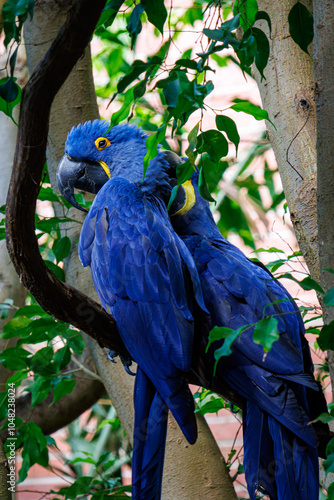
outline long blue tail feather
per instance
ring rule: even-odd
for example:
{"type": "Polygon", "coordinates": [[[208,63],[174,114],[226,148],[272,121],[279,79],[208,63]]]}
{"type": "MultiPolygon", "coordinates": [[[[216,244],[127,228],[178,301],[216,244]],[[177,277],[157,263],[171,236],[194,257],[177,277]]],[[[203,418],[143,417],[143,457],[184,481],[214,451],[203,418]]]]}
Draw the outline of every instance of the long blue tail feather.
{"type": "Polygon", "coordinates": [[[244,441],[244,463],[246,480],[251,500],[256,500],[256,491],[265,493],[273,500],[319,500],[318,454],[316,447],[309,446],[274,418],[262,410],[255,404],[247,401],[243,413],[244,441]]]}
{"type": "Polygon", "coordinates": [[[133,442],[132,483],[132,500],[159,500],[161,496],[161,492],[165,447],[167,427],[168,409],[163,400],[146,374],[138,367],[137,371],[134,395],[135,415],[133,442]]]}

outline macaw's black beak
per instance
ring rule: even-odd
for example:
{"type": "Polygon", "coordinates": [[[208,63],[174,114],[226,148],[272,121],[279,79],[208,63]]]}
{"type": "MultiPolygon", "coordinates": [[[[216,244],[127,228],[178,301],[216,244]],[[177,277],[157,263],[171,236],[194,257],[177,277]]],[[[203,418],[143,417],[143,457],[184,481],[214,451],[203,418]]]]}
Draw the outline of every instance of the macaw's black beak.
{"type": "Polygon", "coordinates": [[[80,210],[87,212],[87,210],[81,207],[77,202],[74,195],[74,188],[95,194],[96,194],[109,179],[109,177],[103,167],[98,162],[90,162],[71,159],[66,153],[62,158],[58,166],[57,173],[57,181],[59,189],[61,193],[67,201],[80,210]]]}

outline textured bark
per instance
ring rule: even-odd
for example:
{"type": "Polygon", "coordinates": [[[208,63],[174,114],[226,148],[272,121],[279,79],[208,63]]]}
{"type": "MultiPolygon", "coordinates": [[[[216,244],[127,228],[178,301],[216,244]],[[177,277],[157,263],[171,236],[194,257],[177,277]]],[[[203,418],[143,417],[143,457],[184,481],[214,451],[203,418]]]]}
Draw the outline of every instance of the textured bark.
{"type": "Polygon", "coordinates": [[[10,491],[8,490],[9,484],[7,483],[8,479],[8,475],[9,471],[7,459],[3,445],[3,443],[1,439],[0,440],[0,496],[1,500],[10,500],[12,499],[12,495],[10,491]]]}
{"type": "MultiPolygon", "coordinates": [[[[316,113],[317,147],[317,186],[319,250],[320,272],[321,284],[325,292],[334,286],[334,275],[324,270],[328,268],[334,269],[334,106],[333,93],[334,71],[334,49],[332,41],[334,29],[334,8],[333,1],[327,0],[314,0],[314,24],[315,28],[314,47],[314,57],[316,113]]],[[[334,307],[323,307],[325,324],[334,320],[334,307]]],[[[334,396],[333,376],[334,372],[334,353],[329,351],[328,355],[332,378],[332,388],[334,396]]]]}
{"type": "MultiPolygon", "coordinates": [[[[270,118],[277,130],[268,121],[267,128],[277,162],[292,220],[299,245],[313,278],[319,281],[318,243],[316,209],[316,125],[314,95],[314,74],[312,58],[298,47],[289,34],[288,25],[288,13],[297,1],[293,0],[280,1],[258,0],[259,10],[265,10],[269,15],[272,22],[272,39],[270,43],[270,57],[268,65],[264,72],[266,79],[261,82],[259,72],[254,73],[259,87],[264,108],[268,111],[270,118]]],[[[308,0],[302,3],[312,10],[312,3],[308,0]]],[[[266,23],[261,23],[263,28],[269,35],[266,23]]],[[[309,50],[312,55],[312,46],[309,50]]]]}
{"type": "Polygon", "coordinates": [[[169,413],[169,418],[166,447],[166,469],[168,466],[168,474],[164,474],[162,500],[169,500],[175,498],[186,500],[200,499],[221,500],[238,500],[230,477],[227,471],[225,463],[218,446],[213,437],[210,430],[203,417],[197,415],[198,435],[198,439],[195,445],[190,446],[182,434],[173,417],[169,413]]]}
{"type": "MultiPolygon", "coordinates": [[[[206,423],[201,419],[199,423],[199,439],[197,445],[189,447],[180,430],[172,420],[169,427],[164,473],[164,498],[172,498],[193,499],[197,494],[201,498],[237,499],[222,456],[206,423]]],[[[98,117],[92,78],[90,55],[87,49],[85,56],[80,59],[58,94],[52,106],[50,117],[48,141],[47,159],[51,182],[55,189],[55,174],[58,163],[63,153],[67,133],[74,124],[98,117]]],[[[125,430],[131,442],[133,430],[133,392],[134,378],[126,374],[120,361],[115,365],[111,364],[104,352],[92,338],[84,335],[85,341],[92,355],[97,369],[125,430]]],[[[58,3],[52,0],[37,3],[33,22],[26,25],[25,32],[29,65],[31,72],[35,67],[47,48],[39,43],[34,46],[31,41],[37,40],[36,32],[40,33],[38,40],[48,40],[55,36],[62,19],[58,3]]],[[[79,225],[66,232],[71,237],[73,244],[66,270],[66,280],[83,292],[96,299],[96,297],[89,270],[84,270],[78,260],[77,253],[77,245],[80,229],[79,225]]],[[[77,210],[71,213],[77,220],[80,216],[77,210]]]]}
{"type": "MultiPolygon", "coordinates": [[[[6,201],[6,196],[10,179],[15,149],[17,127],[10,118],[1,112],[0,115],[0,156],[1,160],[0,165],[0,206],[4,205],[6,201]]],[[[4,239],[0,243],[0,303],[7,299],[12,299],[14,307],[20,307],[24,305],[27,292],[25,288],[20,284],[19,278],[14,268],[11,264],[4,239]]],[[[0,392],[5,390],[6,379],[13,373],[8,370],[0,363],[0,392]]],[[[0,351],[16,344],[16,339],[0,339],[0,351]]],[[[6,319],[0,319],[0,332],[4,324],[10,319],[14,312],[14,309],[10,310],[6,319]]]]}

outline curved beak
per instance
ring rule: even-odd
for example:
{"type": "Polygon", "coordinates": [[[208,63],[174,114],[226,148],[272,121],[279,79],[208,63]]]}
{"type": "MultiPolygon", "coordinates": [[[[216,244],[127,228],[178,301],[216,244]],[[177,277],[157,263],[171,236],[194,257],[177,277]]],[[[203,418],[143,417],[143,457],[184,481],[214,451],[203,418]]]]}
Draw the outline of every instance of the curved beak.
{"type": "Polygon", "coordinates": [[[110,179],[103,167],[98,163],[71,159],[67,154],[64,154],[58,166],[57,173],[57,181],[59,189],[64,198],[75,207],[87,213],[87,210],[81,207],[77,202],[74,195],[74,188],[95,194],[99,191],[104,184],[110,179]]]}

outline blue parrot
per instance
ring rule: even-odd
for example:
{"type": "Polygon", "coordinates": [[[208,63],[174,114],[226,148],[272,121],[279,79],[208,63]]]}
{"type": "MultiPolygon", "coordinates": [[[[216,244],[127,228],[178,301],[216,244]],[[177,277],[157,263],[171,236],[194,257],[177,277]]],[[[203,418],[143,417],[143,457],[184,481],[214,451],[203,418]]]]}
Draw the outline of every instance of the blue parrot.
{"type": "MultiPolygon", "coordinates": [[[[208,202],[201,197],[198,191],[198,174],[194,173],[190,181],[182,186],[176,211],[170,213],[174,229],[180,235],[193,256],[200,277],[205,303],[211,316],[211,326],[222,326],[237,329],[248,324],[254,324],[264,316],[274,316],[278,321],[279,340],[274,342],[271,350],[264,356],[263,348],[253,341],[253,328],[246,329],[232,345],[232,354],[219,360],[216,376],[224,378],[236,392],[243,396],[244,467],[247,484],[251,500],[256,500],[256,491],[268,494],[272,500],[315,500],[319,498],[318,433],[325,434],[329,431],[326,425],[319,423],[314,427],[309,422],[327,410],[325,398],[313,375],[313,366],[301,316],[295,303],[287,291],[260,262],[251,261],[236,247],[227,241],[220,233],[211,213],[208,202]]],[[[222,346],[222,341],[213,343],[212,351],[222,346]]],[[[175,177],[175,170],[169,172],[171,177],[175,177]]]]}
{"type": "Polygon", "coordinates": [[[147,500],[160,498],[168,408],[172,413],[190,444],[196,442],[197,432],[193,398],[184,377],[191,367],[194,331],[194,316],[196,308],[206,311],[196,267],[188,249],[172,228],[165,206],[171,191],[167,172],[168,162],[159,156],[150,163],[144,182],[142,163],[145,152],[145,135],[135,127],[120,125],[108,131],[108,123],[97,120],[72,129],[67,138],[64,156],[60,163],[57,175],[61,193],[76,206],[72,191],[74,184],[84,189],[98,192],[82,227],[79,244],[79,256],[83,266],[90,266],[94,285],[104,308],[110,311],[115,320],[122,339],[130,355],[138,364],[134,393],[135,416],[133,446],[133,475],[132,494],[134,499],[147,500]],[[94,182],[86,184],[87,170],[94,182]],[[138,162],[128,161],[132,158],[138,158],[138,162]]]}
{"type": "Polygon", "coordinates": [[[178,162],[173,154],[161,151],[150,164],[143,184],[142,177],[146,135],[130,125],[119,125],[108,131],[108,124],[94,122],[79,126],[70,132],[58,173],[58,183],[63,194],[75,207],[74,187],[98,194],[83,226],[80,241],[80,257],[84,265],[91,265],[93,279],[103,305],[109,308],[115,318],[123,340],[132,357],[138,362],[135,392],[134,473],[133,498],[159,498],[161,488],[163,447],[166,429],[166,406],[170,408],[189,442],[194,442],[196,437],[192,398],[184,379],[186,372],[196,367],[204,387],[213,388],[217,380],[227,383],[242,400],[244,439],[244,464],[247,484],[251,500],[255,500],[256,490],[268,494],[272,500],[316,500],[319,494],[317,433],[326,433],[327,428],[324,424],[309,425],[310,421],[326,409],[325,399],[313,377],[313,366],[302,320],[296,305],[282,285],[274,279],[264,265],[248,260],[241,251],[222,237],[214,221],[208,204],[198,193],[198,174],[180,187],[169,213],[173,228],[165,211],[178,162]],[[279,338],[264,358],[262,347],[253,342],[253,328],[246,329],[232,345],[232,354],[220,360],[213,376],[214,350],[222,346],[223,340],[215,342],[203,357],[210,329],[215,326],[225,326],[233,329],[255,323],[264,316],[277,317],[279,338]],[[151,435],[150,418],[154,413],[154,430],[151,435]]]}

